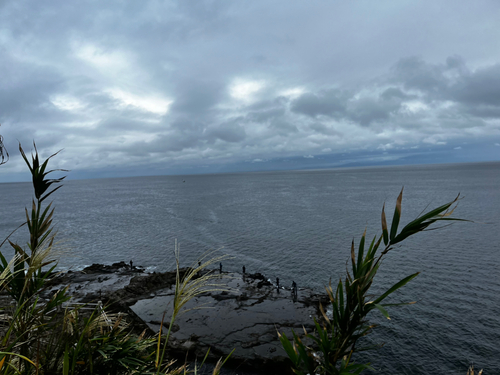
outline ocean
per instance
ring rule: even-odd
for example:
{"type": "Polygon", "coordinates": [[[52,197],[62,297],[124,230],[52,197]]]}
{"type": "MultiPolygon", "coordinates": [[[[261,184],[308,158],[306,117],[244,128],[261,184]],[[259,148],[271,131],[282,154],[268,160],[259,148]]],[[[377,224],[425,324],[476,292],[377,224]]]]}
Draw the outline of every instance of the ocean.
{"type": "MultiPolygon", "coordinates": [[[[80,269],[93,263],[133,262],[154,272],[174,269],[174,240],[178,239],[181,249],[181,266],[189,266],[210,249],[233,257],[223,263],[223,270],[259,272],[274,280],[279,276],[281,285],[290,286],[292,282],[321,291],[330,279],[335,283],[344,276],[353,238],[357,246],[365,228],[369,239],[381,233],[380,216],[383,203],[390,223],[398,194],[404,186],[401,227],[413,219],[424,209],[430,209],[453,200],[460,193],[461,199],[453,216],[472,221],[460,222],[440,229],[417,234],[387,254],[376,279],[373,292],[379,292],[408,275],[420,271],[420,275],[395,295],[391,302],[417,301],[415,305],[390,308],[391,321],[374,312],[371,320],[380,325],[365,343],[386,343],[380,350],[364,353],[360,359],[369,361],[379,374],[465,374],[470,363],[488,375],[500,372],[500,163],[488,163],[387,167],[207,175],[166,176],[84,180],[69,180],[52,197],[55,209],[54,222],[58,233],[59,269],[80,269]]],[[[30,207],[32,192],[31,183],[2,183],[0,187],[0,236],[2,240],[24,220],[24,207],[30,207]]],[[[27,241],[27,230],[24,226],[10,238],[22,244],[27,241]]],[[[7,244],[0,249],[7,257],[12,253],[7,244]]]]}

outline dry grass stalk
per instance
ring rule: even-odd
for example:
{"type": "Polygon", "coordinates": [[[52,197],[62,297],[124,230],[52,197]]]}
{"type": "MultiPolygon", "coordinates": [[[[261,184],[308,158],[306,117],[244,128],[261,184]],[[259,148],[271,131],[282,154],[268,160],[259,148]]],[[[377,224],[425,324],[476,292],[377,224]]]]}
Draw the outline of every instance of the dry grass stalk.
{"type": "Polygon", "coordinates": [[[467,375],[482,375],[483,371],[482,369],[476,374],[475,370],[474,369],[474,365],[471,365],[468,370],[467,373],[467,375]]]}

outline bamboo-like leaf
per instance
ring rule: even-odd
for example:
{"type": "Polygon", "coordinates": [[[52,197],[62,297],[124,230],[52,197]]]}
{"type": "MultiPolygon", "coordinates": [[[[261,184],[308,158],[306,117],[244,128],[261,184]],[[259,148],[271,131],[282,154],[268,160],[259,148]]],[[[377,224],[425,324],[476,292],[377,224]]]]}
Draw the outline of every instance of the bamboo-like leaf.
{"type": "Polygon", "coordinates": [[[382,305],[378,304],[373,304],[386,318],[390,320],[390,319],[389,315],[387,311],[382,305]]]}
{"type": "Polygon", "coordinates": [[[20,142],[19,144],[19,150],[28,167],[29,168],[31,173],[33,174],[33,170],[23,149],[22,148],[20,142]]]}
{"type": "Polygon", "coordinates": [[[341,317],[337,300],[333,300],[331,304],[332,304],[332,310],[333,320],[334,324],[341,321],[341,317]]]}
{"type": "Polygon", "coordinates": [[[337,291],[338,295],[338,303],[340,315],[342,318],[344,315],[344,294],[342,281],[340,278],[337,291]]]}
{"type": "Polygon", "coordinates": [[[364,231],[364,232],[360,241],[360,242],[358,250],[358,255],[357,266],[358,270],[359,268],[363,263],[364,249],[366,233],[366,227],[364,231]]]}
{"type": "Polygon", "coordinates": [[[391,242],[396,236],[399,223],[401,215],[401,207],[403,191],[404,187],[400,193],[397,199],[396,206],[395,208],[391,226],[390,237],[391,242]]]}
{"type": "Polygon", "coordinates": [[[385,203],[384,203],[381,215],[382,231],[383,238],[385,246],[386,244],[387,246],[389,239],[388,230],[385,212],[385,203]]]}
{"type": "Polygon", "coordinates": [[[69,351],[68,346],[66,343],[66,348],[64,352],[63,365],[63,375],[69,375],[70,360],[69,359],[69,351]]]}
{"type": "Polygon", "coordinates": [[[292,333],[294,338],[295,345],[297,349],[300,361],[303,362],[308,371],[313,371],[315,366],[313,358],[308,355],[307,351],[305,346],[300,339],[295,333],[292,329],[292,333]]]}
{"type": "MultiPolygon", "coordinates": [[[[47,205],[39,219],[41,222],[45,221],[46,216],[50,209],[52,205],[52,202],[47,205]]],[[[47,219],[48,221],[52,217],[54,210],[53,208],[52,211],[50,213],[48,218],[47,219]]]]}
{"type": "MultiPolygon", "coordinates": [[[[323,317],[327,323],[331,324],[330,320],[326,314],[323,307],[321,303],[320,302],[319,307],[320,311],[323,317]]],[[[307,335],[307,332],[304,333],[307,335]]],[[[305,332],[305,327],[304,330],[305,332]]]]}
{"type": "Polygon", "coordinates": [[[9,262],[7,262],[7,261],[3,254],[0,251],[0,260],[2,264],[2,268],[1,271],[3,271],[9,267],[9,262]]]}
{"type": "Polygon", "coordinates": [[[433,230],[439,228],[427,229],[428,227],[436,222],[441,221],[469,221],[469,220],[454,218],[445,217],[441,215],[435,215],[428,218],[428,214],[426,214],[427,219],[423,220],[419,220],[417,219],[413,222],[405,226],[398,236],[390,243],[395,244],[402,241],[408,237],[414,234],[421,232],[425,230],[433,230]]]}
{"type": "Polygon", "coordinates": [[[325,287],[327,294],[331,302],[334,302],[335,300],[335,298],[333,296],[333,291],[331,283],[331,279],[329,282],[329,287],[325,287]]]}
{"type": "Polygon", "coordinates": [[[374,304],[378,304],[388,296],[398,289],[405,285],[410,281],[416,277],[420,272],[417,272],[413,274],[406,277],[395,284],[379,297],[375,300],[373,302],[374,304]]]}
{"type": "Polygon", "coordinates": [[[23,256],[27,255],[26,254],[22,248],[17,244],[14,243],[9,240],[9,242],[12,247],[16,252],[17,253],[21,254],[23,256]]]}
{"type": "MultiPolygon", "coordinates": [[[[24,360],[25,361],[26,361],[32,365],[35,366],[35,363],[31,360],[25,356],[21,355],[17,353],[12,352],[8,352],[0,351],[0,355],[2,355],[4,356],[1,363],[3,364],[4,363],[3,359],[4,360],[6,355],[10,355],[15,356],[24,360]]],[[[0,365],[0,369],[2,368],[0,365]]]]}
{"type": "MultiPolygon", "coordinates": [[[[42,198],[40,201],[41,202],[45,200],[47,198],[53,193],[62,187],[62,185],[61,185],[57,187],[53,190],[44,196],[42,198]]],[[[65,178],[64,177],[60,179],[58,180],[60,181],[55,181],[53,182],[58,182],[63,181],[61,180],[65,178]]]]}
{"type": "Polygon", "coordinates": [[[28,166],[32,175],[33,186],[35,191],[35,196],[38,201],[42,202],[52,194],[52,193],[60,188],[60,186],[54,189],[50,192],[46,194],[45,193],[53,183],[59,183],[67,177],[65,176],[55,179],[46,179],[47,175],[55,171],[62,171],[67,172],[67,170],[60,169],[56,169],[46,172],[46,168],[49,160],[60,152],[61,150],[55,153],[50,156],[40,165],[38,153],[35,142],[33,144],[35,151],[34,155],[32,152],[32,163],[30,164],[26,155],[20,144],[19,145],[19,149],[23,158],[28,166]]]}
{"type": "Polygon", "coordinates": [[[314,349],[305,346],[298,337],[294,338],[300,358],[308,359],[315,358],[315,367],[306,371],[306,362],[301,362],[300,367],[294,367],[294,373],[303,375],[307,373],[337,374],[360,374],[368,365],[350,364],[350,357],[353,352],[368,349],[356,347],[357,340],[371,332],[375,325],[368,323],[367,314],[377,308],[386,318],[390,319],[387,307],[402,304],[381,304],[383,300],[417,276],[418,272],[404,278],[388,289],[381,295],[368,302],[370,288],[382,262],[383,256],[392,248],[394,244],[417,232],[425,230],[437,221],[444,220],[456,220],[449,217],[453,211],[452,205],[456,200],[417,218],[398,233],[398,229],[401,218],[403,188],[397,200],[390,231],[387,230],[387,224],[385,214],[385,204],[382,211],[382,234],[373,238],[368,249],[365,252],[366,238],[366,229],[360,241],[357,257],[354,248],[354,241],[351,242],[351,252],[352,274],[347,270],[344,284],[341,278],[334,292],[330,281],[326,291],[332,306],[333,317],[329,319],[322,305],[318,308],[324,319],[322,326],[315,320],[315,332],[305,335],[313,341],[314,349]],[[375,257],[377,251],[383,240],[386,246],[379,256],[375,257]]]}
{"type": "Polygon", "coordinates": [[[283,347],[287,354],[294,364],[297,363],[298,354],[296,353],[295,349],[290,341],[285,334],[286,333],[282,333],[278,332],[278,336],[283,347]]]}
{"type": "MultiPolygon", "coordinates": [[[[371,246],[369,251],[367,254],[366,259],[373,259],[375,255],[375,254],[379,247],[382,240],[382,234],[377,241],[373,246],[371,246]]],[[[376,239],[376,236],[375,235],[374,240],[376,239]]]]}
{"type": "MultiPolygon", "coordinates": [[[[432,210],[426,214],[416,218],[416,219],[406,225],[404,229],[413,227],[414,226],[422,223],[427,220],[437,216],[441,214],[444,211],[448,210],[452,205],[458,201],[460,194],[454,199],[454,200],[448,203],[438,207],[436,209],[432,210]]],[[[468,221],[466,220],[460,219],[460,221],[468,221]]]]}
{"type": "Polygon", "coordinates": [[[32,212],[31,210],[32,216],[31,221],[34,223],[38,222],[36,220],[38,216],[37,215],[37,209],[36,204],[34,200],[32,200],[32,212]]]}
{"type": "Polygon", "coordinates": [[[355,278],[356,276],[356,269],[355,252],[354,239],[352,240],[351,249],[351,258],[352,268],[354,276],[355,278]]]}

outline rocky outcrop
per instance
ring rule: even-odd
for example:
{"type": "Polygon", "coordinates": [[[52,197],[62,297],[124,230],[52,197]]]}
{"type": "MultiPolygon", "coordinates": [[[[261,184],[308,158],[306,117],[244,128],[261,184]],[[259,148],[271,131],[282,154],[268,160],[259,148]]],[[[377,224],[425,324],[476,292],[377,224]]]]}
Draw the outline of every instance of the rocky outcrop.
{"type": "MultiPolygon", "coordinates": [[[[185,358],[187,353],[190,357],[203,357],[209,348],[211,358],[216,359],[229,354],[234,348],[230,363],[234,366],[256,369],[260,373],[285,373],[288,368],[286,355],[278,339],[278,332],[283,332],[290,337],[292,329],[301,333],[303,329],[312,330],[313,324],[313,317],[318,315],[318,308],[321,298],[325,304],[324,297],[315,294],[312,290],[299,288],[296,297],[289,289],[277,288],[263,274],[248,274],[222,273],[219,281],[225,285],[224,291],[206,293],[192,299],[185,307],[187,311],[178,317],[173,328],[170,342],[170,354],[185,358]]],[[[108,304],[111,310],[127,312],[137,332],[147,329],[153,334],[159,331],[164,312],[165,321],[169,321],[174,293],[175,272],[155,273],[146,273],[141,267],[132,267],[122,262],[109,266],[93,265],[81,271],[64,273],[53,281],[53,289],[61,285],[69,285],[75,301],[91,302],[101,300],[108,304]]],[[[163,331],[168,328],[164,324],[163,331]]]]}

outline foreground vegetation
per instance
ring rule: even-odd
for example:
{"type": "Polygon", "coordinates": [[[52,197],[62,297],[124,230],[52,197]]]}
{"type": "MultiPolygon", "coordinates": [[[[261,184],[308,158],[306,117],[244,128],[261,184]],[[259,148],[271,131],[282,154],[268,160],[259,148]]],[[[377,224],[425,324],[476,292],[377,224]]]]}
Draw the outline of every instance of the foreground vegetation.
{"type": "MultiPolygon", "coordinates": [[[[99,305],[88,314],[80,307],[72,307],[67,287],[49,293],[47,283],[54,275],[56,261],[52,256],[56,246],[52,224],[54,209],[44,201],[63,185],[56,186],[66,177],[54,179],[46,177],[55,170],[47,170],[49,160],[57,154],[52,155],[41,164],[35,144],[35,152],[30,162],[20,145],[19,150],[32,175],[34,194],[31,210],[25,209],[29,240],[25,249],[7,239],[15,254],[9,262],[0,252],[0,286],[11,298],[11,306],[4,309],[1,319],[4,328],[0,337],[0,370],[2,374],[165,374],[185,374],[189,372],[197,373],[200,368],[189,369],[187,364],[179,365],[165,357],[170,330],[162,337],[162,328],[156,337],[135,336],[131,334],[123,316],[109,314],[99,305]]],[[[175,296],[170,317],[170,327],[191,298],[208,291],[217,290],[220,286],[214,281],[220,277],[207,272],[198,277],[202,270],[225,257],[206,257],[181,277],[177,260],[175,296]]],[[[218,374],[224,361],[219,361],[212,374],[218,374]]],[[[176,244],[176,257],[178,261],[178,248],[176,244]]]]}
{"type": "MultiPolygon", "coordinates": [[[[211,273],[198,277],[201,270],[222,259],[205,257],[181,278],[179,271],[178,248],[176,244],[177,274],[174,303],[169,315],[170,324],[165,336],[161,328],[156,337],[134,336],[121,315],[108,314],[100,305],[88,314],[79,307],[72,307],[66,287],[49,294],[47,283],[54,274],[56,262],[52,255],[56,247],[55,234],[52,225],[54,210],[45,200],[60,187],[64,177],[52,179],[46,177],[55,170],[47,170],[48,162],[56,153],[41,163],[36,149],[30,160],[19,145],[19,150],[32,175],[34,194],[31,210],[25,209],[29,239],[25,248],[7,239],[15,254],[9,262],[0,251],[0,288],[11,297],[11,306],[2,311],[3,329],[0,333],[0,370],[2,374],[176,374],[197,373],[199,368],[188,369],[187,364],[178,364],[168,359],[167,345],[174,322],[190,299],[202,293],[222,288],[215,283],[211,273]]],[[[280,340],[291,361],[292,371],[297,374],[359,374],[370,366],[365,363],[355,363],[353,355],[364,348],[359,346],[359,341],[376,327],[369,322],[368,315],[376,309],[389,320],[387,297],[416,277],[418,273],[407,276],[379,295],[375,296],[369,293],[384,256],[407,238],[426,229],[438,222],[458,220],[450,217],[459,198],[419,216],[399,231],[403,192],[399,194],[389,230],[384,208],[381,217],[382,233],[367,243],[365,230],[357,247],[352,241],[350,268],[334,288],[331,283],[326,289],[331,305],[327,311],[321,306],[321,315],[315,319],[314,332],[294,333],[291,339],[281,332],[280,340]]],[[[224,361],[219,361],[212,374],[218,374],[224,361]]],[[[2,148],[0,138],[0,156],[8,155],[2,148]]],[[[469,374],[474,375],[474,370],[470,369],[469,374]]]]}
{"type": "Polygon", "coordinates": [[[280,340],[292,363],[294,373],[302,375],[309,374],[359,374],[370,366],[366,364],[352,362],[352,355],[358,351],[370,349],[358,347],[358,340],[369,334],[377,326],[369,322],[368,315],[372,310],[377,310],[390,320],[387,307],[414,303],[389,304],[384,302],[390,295],[416,277],[419,271],[404,278],[379,295],[373,295],[370,291],[384,256],[398,244],[414,234],[424,231],[435,222],[462,220],[450,217],[456,206],[459,196],[452,201],[417,217],[398,232],[402,209],[403,189],[397,199],[391,226],[389,232],[384,207],[381,216],[382,235],[374,236],[368,247],[366,241],[366,230],[362,236],[356,253],[354,239],[351,246],[351,271],[347,270],[344,280],[340,279],[335,289],[329,284],[326,291],[330,300],[331,316],[326,315],[324,308],[320,306],[322,317],[321,321],[315,320],[315,329],[313,333],[304,332],[302,339],[294,332],[292,341],[284,334],[280,334],[280,340]]]}

